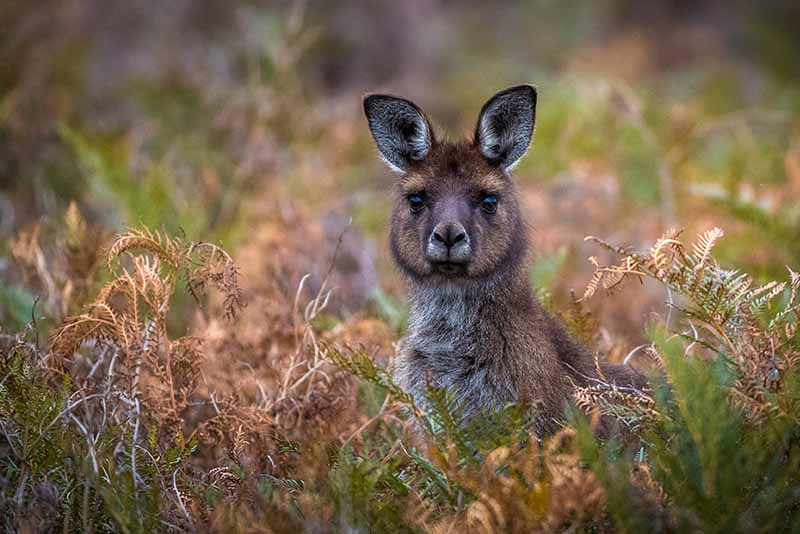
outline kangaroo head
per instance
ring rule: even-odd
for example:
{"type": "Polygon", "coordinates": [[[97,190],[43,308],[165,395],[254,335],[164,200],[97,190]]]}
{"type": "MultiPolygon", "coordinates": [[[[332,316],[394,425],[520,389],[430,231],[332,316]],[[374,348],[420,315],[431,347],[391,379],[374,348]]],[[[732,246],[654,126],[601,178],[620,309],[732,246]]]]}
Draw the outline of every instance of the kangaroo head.
{"type": "Polygon", "coordinates": [[[536,91],[532,86],[524,85],[507,89],[495,95],[481,108],[473,140],[454,143],[437,139],[426,116],[420,108],[406,99],[387,95],[370,95],[364,98],[364,108],[374,140],[387,165],[400,175],[395,184],[395,194],[390,237],[392,254],[402,270],[414,280],[436,283],[449,283],[467,280],[482,280],[518,266],[527,253],[527,240],[515,186],[509,172],[524,155],[532,139],[535,119],[536,91]]]}

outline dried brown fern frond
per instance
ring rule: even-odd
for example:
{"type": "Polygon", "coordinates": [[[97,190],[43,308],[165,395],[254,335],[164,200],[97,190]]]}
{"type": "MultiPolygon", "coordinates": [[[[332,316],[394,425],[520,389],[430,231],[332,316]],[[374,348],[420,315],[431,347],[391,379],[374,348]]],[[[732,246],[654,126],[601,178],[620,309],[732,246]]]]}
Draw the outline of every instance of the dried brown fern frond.
{"type": "Polygon", "coordinates": [[[800,287],[800,274],[787,267],[790,274],[789,289],[789,296],[784,309],[777,312],[768,325],[768,330],[783,330],[785,335],[784,338],[788,341],[794,339],[798,325],[797,322],[792,322],[800,311],[800,303],[797,298],[800,287]]]}
{"type": "Polygon", "coordinates": [[[125,333],[122,322],[112,308],[103,302],[93,304],[84,314],[68,318],[54,334],[50,344],[51,350],[57,357],[66,357],[77,351],[81,344],[90,339],[94,339],[111,343],[120,340],[125,341],[125,333]]]}
{"type": "Polygon", "coordinates": [[[144,250],[176,270],[181,262],[186,245],[178,238],[171,238],[157,231],[152,231],[146,228],[130,228],[118,236],[107,252],[107,264],[109,271],[113,271],[113,261],[124,254],[137,250],[144,250]]]}
{"type": "Polygon", "coordinates": [[[628,256],[633,254],[629,248],[617,246],[610,243],[603,239],[596,236],[587,236],[584,238],[584,242],[593,242],[601,246],[610,252],[616,255],[624,257],[628,256]]]}
{"type": "Polygon", "coordinates": [[[162,278],[158,259],[138,256],[133,259],[133,268],[124,269],[122,273],[103,287],[96,298],[81,315],[67,318],[64,323],[53,335],[51,348],[54,353],[63,357],[69,357],[81,343],[93,339],[112,344],[120,348],[127,353],[147,346],[146,340],[152,333],[154,323],[160,332],[166,328],[166,316],[172,291],[170,280],[162,278]]]}
{"type": "MultiPolygon", "coordinates": [[[[674,334],[688,341],[687,354],[708,358],[723,357],[733,361],[738,379],[733,389],[732,400],[754,421],[763,420],[763,413],[790,413],[800,405],[793,397],[781,395],[787,371],[795,366],[800,357],[796,335],[800,318],[800,305],[796,302],[800,281],[800,275],[789,269],[790,282],[773,281],[757,286],[748,274],[721,268],[713,258],[713,247],[724,234],[720,228],[713,228],[698,235],[691,254],[684,254],[686,247],[679,238],[680,231],[671,230],[664,234],[650,250],[650,255],[636,255],[621,247],[616,247],[596,238],[589,238],[622,257],[617,265],[601,266],[594,257],[589,259],[595,267],[595,273],[587,286],[584,298],[592,297],[600,285],[609,290],[616,288],[626,276],[648,277],[666,286],[670,302],[667,317],[675,310],[681,315],[673,325],[669,320],[667,326],[674,334]],[[774,310],[781,296],[786,296],[781,309],[774,310]],[[680,297],[681,301],[673,301],[673,295],[680,297]]],[[[586,409],[597,407],[609,415],[644,417],[649,413],[649,401],[644,398],[630,398],[609,387],[597,385],[576,390],[579,404],[586,409]],[[618,406],[627,407],[625,413],[619,411],[618,406]]]]}
{"type": "Polygon", "coordinates": [[[793,271],[791,268],[787,267],[790,274],[790,281],[791,291],[789,301],[789,305],[794,304],[800,287],[800,273],[793,271]]]}
{"type": "Polygon", "coordinates": [[[595,267],[595,272],[582,297],[577,302],[583,302],[593,296],[600,285],[609,293],[611,293],[622,288],[625,282],[631,278],[635,278],[641,281],[646,274],[641,271],[642,260],[640,256],[633,254],[626,254],[619,265],[614,265],[606,267],[601,267],[595,257],[590,257],[589,260],[595,267]]]}
{"type": "MultiPolygon", "coordinates": [[[[231,295],[226,304],[226,314],[232,317],[243,303],[232,258],[219,247],[170,238],[158,232],[132,229],[119,236],[108,251],[107,266],[124,255],[109,280],[81,313],[67,318],[51,337],[49,359],[69,372],[71,393],[66,408],[59,417],[75,425],[89,445],[89,462],[96,475],[104,468],[100,462],[101,454],[110,455],[130,472],[134,488],[141,489],[150,475],[143,475],[142,461],[159,471],[153,483],[160,485],[164,497],[163,509],[172,523],[190,521],[187,507],[196,506],[190,487],[194,467],[182,464],[183,459],[204,439],[218,451],[225,451],[239,463],[235,470],[249,469],[251,463],[259,474],[273,470],[266,460],[276,452],[273,439],[263,433],[275,428],[272,419],[264,408],[251,409],[234,398],[197,397],[204,358],[201,339],[190,335],[174,339],[167,334],[167,322],[174,293],[182,274],[196,281],[203,280],[231,295]],[[241,428],[239,439],[229,444],[228,437],[235,428],[241,428]],[[100,438],[112,434],[113,442],[100,438]],[[178,513],[178,521],[168,515],[178,513]]],[[[71,223],[78,234],[84,227],[74,212],[71,223]]],[[[244,484],[238,482],[236,491],[242,491],[244,484]]]]}
{"type": "Polygon", "coordinates": [[[587,286],[581,298],[576,301],[580,303],[585,301],[594,296],[603,278],[604,274],[596,257],[591,255],[587,260],[595,267],[595,271],[592,276],[591,280],[587,284],[587,286]]]}
{"type": "Polygon", "coordinates": [[[585,412],[590,413],[597,409],[601,415],[610,416],[623,422],[630,427],[637,427],[643,424],[657,421],[659,415],[655,408],[655,401],[648,392],[631,388],[623,388],[606,381],[598,381],[590,386],[576,386],[573,395],[577,406],[585,412]]]}
{"type": "MultiPolygon", "coordinates": [[[[104,397],[112,393],[122,405],[129,407],[129,417],[138,422],[141,412],[148,418],[154,418],[167,434],[181,428],[182,417],[198,384],[203,356],[198,339],[193,337],[170,339],[167,333],[167,319],[180,270],[184,270],[199,279],[206,278],[237,297],[229,303],[229,315],[241,304],[241,296],[232,259],[218,247],[175,239],[145,229],[128,231],[118,236],[108,252],[108,265],[125,253],[129,258],[81,314],[67,318],[51,337],[51,353],[55,361],[62,366],[71,363],[76,352],[84,344],[102,348],[101,353],[111,352],[114,356],[110,362],[99,357],[89,363],[93,370],[102,365],[106,383],[104,397]],[[208,254],[198,254],[198,250],[208,250],[208,254]]],[[[78,386],[91,387],[91,383],[78,377],[78,386]]]]}
{"type": "Polygon", "coordinates": [[[720,238],[724,237],[724,232],[719,228],[715,227],[698,235],[697,240],[693,245],[692,248],[696,261],[695,270],[698,271],[703,269],[706,265],[711,255],[712,250],[720,238]]]}
{"type": "Polygon", "coordinates": [[[188,290],[196,299],[205,294],[210,283],[223,295],[223,307],[225,318],[234,319],[239,311],[245,306],[243,294],[238,282],[239,272],[238,268],[230,256],[224,249],[210,243],[191,243],[185,251],[186,265],[184,276],[188,290]]]}
{"type": "Polygon", "coordinates": [[[662,271],[668,270],[673,264],[677,257],[683,254],[684,250],[684,245],[679,239],[682,229],[674,228],[669,228],[655,243],[650,251],[650,255],[656,268],[662,271]]]}
{"type": "Polygon", "coordinates": [[[107,252],[107,262],[109,270],[113,270],[113,262],[126,254],[135,257],[142,257],[133,253],[138,250],[145,252],[159,262],[151,264],[159,267],[158,275],[172,289],[180,276],[182,276],[191,295],[198,301],[206,294],[209,284],[217,289],[223,296],[223,307],[226,318],[233,319],[245,304],[238,278],[238,268],[228,253],[222,248],[212,243],[187,241],[181,238],[167,236],[162,232],[145,229],[130,229],[118,236],[107,252]],[[159,268],[166,265],[166,269],[159,268]]]}

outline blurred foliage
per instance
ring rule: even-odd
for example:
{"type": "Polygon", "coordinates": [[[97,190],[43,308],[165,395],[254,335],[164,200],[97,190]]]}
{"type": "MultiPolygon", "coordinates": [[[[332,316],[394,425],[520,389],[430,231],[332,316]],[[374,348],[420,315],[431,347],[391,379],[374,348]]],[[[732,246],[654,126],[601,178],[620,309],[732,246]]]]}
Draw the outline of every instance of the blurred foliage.
{"type": "Polygon", "coordinates": [[[34,307],[35,299],[31,292],[23,287],[17,286],[0,286],[0,308],[3,312],[2,317],[3,324],[13,331],[18,331],[25,327],[32,319],[32,314],[34,307]]]}
{"type": "MultiPolygon", "coordinates": [[[[737,282],[714,263],[719,279],[690,291],[659,275],[589,309],[569,295],[589,278],[581,236],[607,234],[640,248],[676,224],[695,234],[717,225],[732,234],[714,249],[719,262],[752,274],[753,289],[800,267],[800,81],[797,2],[598,2],[519,0],[494,5],[470,0],[463,8],[428,0],[418,3],[182,2],[156,7],[152,3],[50,0],[35,5],[11,2],[0,10],[0,120],[0,516],[6,531],[368,531],[744,531],[799,530],[797,364],[785,357],[778,392],[754,382],[745,392],[746,362],[797,354],[796,321],[785,321],[792,291],[787,284],[755,313],[734,306],[729,317],[780,343],[747,358],[708,339],[704,358],[688,324],[677,330],[663,300],[694,313],[695,328],[719,323],[709,303],[732,303],[737,282]],[[518,405],[462,426],[456,400],[447,391],[432,389],[426,413],[392,383],[386,356],[406,325],[407,307],[386,247],[392,178],[381,170],[358,104],[361,93],[380,89],[410,96],[452,133],[472,132],[479,107],[496,89],[529,81],[540,89],[534,146],[515,174],[535,221],[536,258],[529,275],[544,303],[583,342],[616,358],[660,355],[650,400],[602,390],[584,393],[582,408],[598,405],[630,429],[619,436],[595,436],[596,413],[576,411],[559,434],[540,440],[527,436],[528,413],[518,405]],[[122,271],[147,268],[126,258],[112,273],[103,260],[113,233],[143,225],[168,240],[221,243],[244,258],[243,282],[254,298],[242,325],[222,326],[209,316],[225,304],[212,298],[197,309],[192,280],[159,269],[148,282],[169,279],[160,351],[127,345],[125,377],[114,375],[114,357],[89,335],[58,366],[44,340],[70,316],[104,317],[89,306],[122,271]],[[342,214],[355,226],[330,269],[335,284],[324,273],[342,214]],[[118,395],[139,361],[154,373],[128,399],[118,395]],[[188,330],[199,332],[210,358],[194,360],[188,330]],[[152,393],[137,434],[134,396],[152,393]],[[730,401],[737,391],[759,395],[757,406],[730,401]],[[163,390],[169,368],[176,382],[163,390]]],[[[139,322],[132,339],[151,340],[154,334],[139,322]]],[[[737,350],[756,342],[738,336],[737,350]]]]}
{"type": "MultiPolygon", "coordinates": [[[[5,48],[3,112],[0,116],[1,201],[12,207],[0,224],[2,239],[45,214],[54,219],[75,199],[90,219],[113,229],[140,224],[236,246],[250,222],[246,216],[253,193],[269,195],[280,189],[315,210],[348,210],[366,235],[381,240],[387,226],[386,179],[376,179],[373,147],[358,117],[357,94],[389,83],[413,88],[415,76],[436,73],[438,102],[420,101],[432,115],[465,129],[474,127],[464,109],[477,109],[493,88],[520,80],[535,81],[541,91],[534,148],[516,173],[527,190],[540,191],[582,172],[611,177],[621,202],[613,207],[632,219],[654,212],[664,227],[708,207],[718,216],[742,221],[742,238],[721,253],[768,278],[799,257],[789,236],[797,227],[797,214],[786,204],[790,194],[797,194],[796,177],[787,174],[784,162],[796,147],[800,88],[787,77],[787,65],[778,66],[777,48],[798,46],[777,12],[790,16],[794,8],[780,3],[776,12],[742,4],[726,19],[723,7],[714,1],[688,9],[664,4],[641,8],[627,2],[594,5],[577,2],[517,1],[492,11],[491,18],[503,36],[480,30],[486,19],[481,7],[450,14],[435,2],[425,8],[375,7],[359,10],[346,2],[337,9],[294,3],[271,7],[241,5],[224,14],[209,6],[163,13],[162,32],[147,25],[152,14],[137,3],[130,6],[130,33],[114,32],[86,6],[47,4],[54,18],[69,21],[60,33],[48,35],[41,20],[20,7],[2,13],[13,24],[31,18],[29,33],[19,30],[5,48]],[[356,26],[376,35],[375,55],[353,41],[356,26]],[[184,46],[165,49],[164,39],[180,27],[184,46]],[[97,70],[110,62],[120,64],[110,79],[98,79],[97,70]],[[771,247],[755,258],[746,253],[755,245],[771,247]],[[656,21],[649,36],[634,24],[656,21]],[[45,49],[58,49],[59,53],[43,59],[45,49]]],[[[434,92],[418,83],[415,91],[434,92]]]]}

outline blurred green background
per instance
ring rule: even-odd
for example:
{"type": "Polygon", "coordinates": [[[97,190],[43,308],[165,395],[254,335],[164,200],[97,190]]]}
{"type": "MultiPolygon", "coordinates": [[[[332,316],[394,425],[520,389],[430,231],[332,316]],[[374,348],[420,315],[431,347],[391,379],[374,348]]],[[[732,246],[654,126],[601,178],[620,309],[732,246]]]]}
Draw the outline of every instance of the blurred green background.
{"type": "MultiPolygon", "coordinates": [[[[523,81],[537,84],[540,93],[534,147],[516,172],[534,226],[537,261],[532,280],[558,302],[567,302],[571,288],[581,292],[592,271],[585,257],[598,252],[582,242],[588,233],[644,246],[674,224],[691,234],[719,225],[728,233],[718,252],[726,263],[764,278],[785,277],[785,265],[800,267],[800,3],[789,1],[514,1],[499,3],[445,0],[305,2],[178,0],[168,2],[51,0],[38,2],[4,2],[0,10],[0,282],[0,325],[13,332],[29,321],[36,298],[42,320],[57,320],[77,307],[72,276],[52,274],[49,288],[18,239],[34,231],[48,270],[64,240],[65,214],[73,201],[101,246],[105,235],[129,225],[144,225],[193,239],[219,242],[241,258],[245,283],[273,253],[257,241],[275,218],[302,221],[286,239],[330,243],[352,217],[349,270],[341,265],[341,313],[377,314],[402,328],[402,287],[385,253],[391,176],[381,167],[361,114],[360,96],[367,91],[388,91],[412,98],[452,135],[470,134],[482,103],[498,90],[523,81]],[[286,211],[303,213],[302,219],[290,219],[286,211]]],[[[603,327],[634,342],[649,314],[663,308],[664,294],[655,289],[638,293],[635,302],[618,299],[595,310],[603,327]]],[[[323,270],[330,254],[311,246],[307,261],[323,270]]],[[[174,329],[185,329],[192,318],[178,316],[174,329]]]]}

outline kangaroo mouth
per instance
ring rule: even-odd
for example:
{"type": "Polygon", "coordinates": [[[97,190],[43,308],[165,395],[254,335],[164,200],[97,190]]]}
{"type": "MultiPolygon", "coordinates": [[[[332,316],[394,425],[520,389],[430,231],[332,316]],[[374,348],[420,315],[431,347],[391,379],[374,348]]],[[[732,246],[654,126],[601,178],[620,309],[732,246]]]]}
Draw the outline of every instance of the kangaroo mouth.
{"type": "Polygon", "coordinates": [[[460,262],[443,261],[441,262],[432,262],[433,271],[436,273],[448,276],[456,276],[465,274],[467,270],[467,267],[466,263],[460,262]]]}

